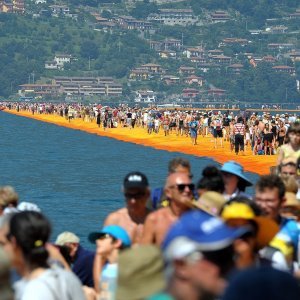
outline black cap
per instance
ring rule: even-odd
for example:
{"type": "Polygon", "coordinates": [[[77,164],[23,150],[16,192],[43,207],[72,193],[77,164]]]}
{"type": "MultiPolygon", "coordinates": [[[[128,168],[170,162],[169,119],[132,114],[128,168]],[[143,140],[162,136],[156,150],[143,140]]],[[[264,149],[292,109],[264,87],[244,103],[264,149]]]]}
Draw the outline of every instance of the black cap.
{"type": "Polygon", "coordinates": [[[128,174],[127,174],[124,179],[124,184],[123,182],[124,189],[135,188],[142,188],[144,189],[148,187],[149,185],[147,177],[142,173],[140,172],[132,172],[128,174]]]}

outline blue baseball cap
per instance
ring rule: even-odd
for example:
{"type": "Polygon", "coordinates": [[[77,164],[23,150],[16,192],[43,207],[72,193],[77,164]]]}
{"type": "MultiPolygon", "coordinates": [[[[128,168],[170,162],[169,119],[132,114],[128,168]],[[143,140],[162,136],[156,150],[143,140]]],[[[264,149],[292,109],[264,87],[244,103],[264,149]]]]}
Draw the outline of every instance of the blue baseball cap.
{"type": "Polygon", "coordinates": [[[113,237],[114,238],[122,241],[122,247],[125,248],[130,247],[131,245],[131,240],[128,234],[125,229],[124,230],[121,226],[115,225],[110,225],[103,227],[103,229],[99,232],[93,232],[89,234],[88,238],[91,243],[93,243],[102,236],[106,234],[107,234],[113,237]]]}
{"type": "Polygon", "coordinates": [[[220,219],[200,210],[194,210],[186,213],[173,225],[167,234],[162,246],[166,259],[171,260],[175,258],[179,258],[189,254],[196,250],[206,252],[218,251],[227,247],[232,244],[235,239],[250,231],[250,228],[245,227],[233,228],[229,227],[220,219]]]}

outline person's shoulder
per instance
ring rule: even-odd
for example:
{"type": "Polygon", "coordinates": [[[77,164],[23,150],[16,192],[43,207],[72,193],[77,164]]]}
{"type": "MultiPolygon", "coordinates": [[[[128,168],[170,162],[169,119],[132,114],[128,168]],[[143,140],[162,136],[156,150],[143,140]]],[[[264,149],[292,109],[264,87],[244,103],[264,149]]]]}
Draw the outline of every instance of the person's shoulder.
{"type": "Polygon", "coordinates": [[[119,218],[125,215],[128,215],[128,212],[126,208],[123,208],[119,209],[110,213],[106,218],[104,222],[106,224],[104,225],[114,224],[118,224],[119,218]]]}
{"type": "Polygon", "coordinates": [[[165,215],[169,214],[169,208],[167,207],[162,207],[157,210],[150,213],[147,218],[154,221],[163,216],[167,216],[165,215]]]}

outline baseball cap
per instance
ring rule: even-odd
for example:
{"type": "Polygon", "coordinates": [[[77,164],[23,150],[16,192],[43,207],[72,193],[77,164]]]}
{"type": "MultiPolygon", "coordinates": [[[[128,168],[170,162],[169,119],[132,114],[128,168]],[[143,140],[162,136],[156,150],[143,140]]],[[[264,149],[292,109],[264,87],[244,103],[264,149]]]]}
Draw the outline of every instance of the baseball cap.
{"type": "Polygon", "coordinates": [[[115,225],[110,225],[103,227],[103,229],[99,232],[93,232],[89,234],[88,238],[91,243],[93,243],[102,236],[106,234],[107,234],[113,237],[114,238],[122,241],[122,244],[123,248],[130,247],[131,245],[131,240],[128,234],[125,229],[124,230],[121,226],[115,225]]]}
{"type": "Polygon", "coordinates": [[[194,210],[183,214],[177,222],[172,226],[165,239],[162,245],[165,255],[166,260],[171,260],[177,257],[183,257],[196,250],[202,251],[204,252],[217,251],[225,248],[232,244],[235,239],[248,232],[251,229],[246,227],[235,228],[231,228],[224,223],[221,219],[213,216],[201,210],[194,210]]]}
{"type": "Polygon", "coordinates": [[[58,235],[56,240],[55,243],[57,245],[62,246],[67,243],[78,243],[80,242],[80,238],[78,236],[71,232],[65,231],[58,235]]]}
{"type": "Polygon", "coordinates": [[[136,171],[128,173],[125,177],[123,183],[124,189],[135,188],[147,188],[149,185],[147,177],[142,173],[137,171],[136,171]]]}

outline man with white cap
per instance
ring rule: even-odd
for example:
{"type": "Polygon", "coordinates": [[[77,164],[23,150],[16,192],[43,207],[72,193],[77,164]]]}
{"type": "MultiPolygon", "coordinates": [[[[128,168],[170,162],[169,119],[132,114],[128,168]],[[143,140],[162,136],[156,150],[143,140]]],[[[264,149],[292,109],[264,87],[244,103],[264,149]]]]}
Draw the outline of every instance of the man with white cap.
{"type": "Polygon", "coordinates": [[[94,287],[93,278],[93,265],[95,253],[83,248],[80,244],[80,238],[72,232],[65,231],[58,235],[57,240],[56,238],[55,244],[59,246],[64,246],[68,248],[72,263],[72,270],[78,277],[81,280],[82,284],[90,287],[94,287]]]}

